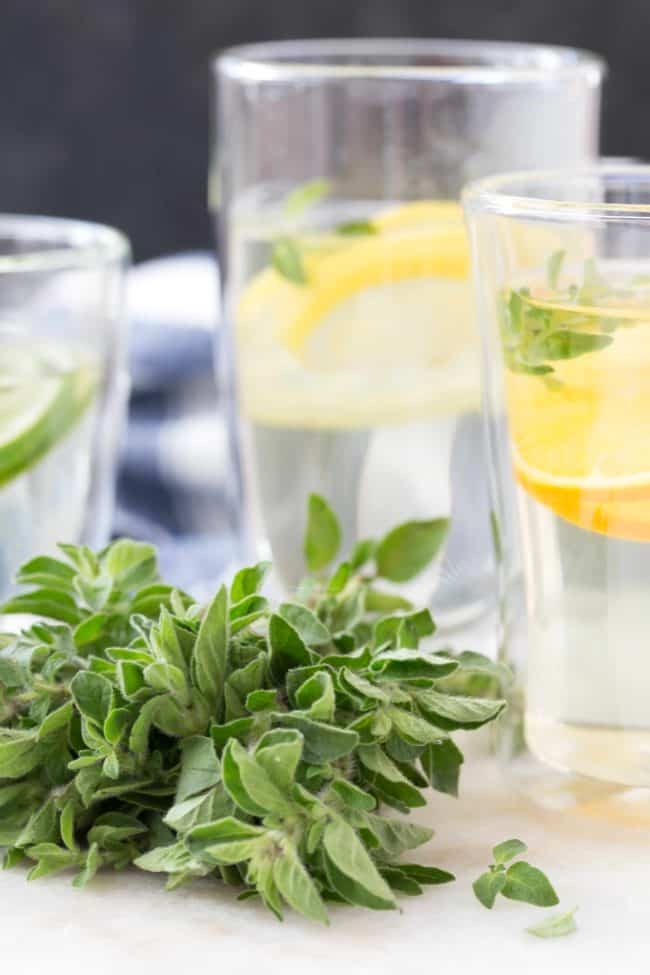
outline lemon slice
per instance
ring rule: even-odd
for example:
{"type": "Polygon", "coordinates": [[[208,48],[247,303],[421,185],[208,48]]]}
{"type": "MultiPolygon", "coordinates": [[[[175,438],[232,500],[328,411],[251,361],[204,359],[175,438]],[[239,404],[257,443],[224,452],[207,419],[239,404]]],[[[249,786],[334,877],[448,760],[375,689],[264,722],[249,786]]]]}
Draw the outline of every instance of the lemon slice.
{"type": "Polygon", "coordinates": [[[376,215],[372,222],[382,232],[402,231],[419,227],[430,228],[441,228],[445,223],[448,227],[455,226],[464,234],[464,220],[462,208],[457,202],[450,200],[424,200],[406,203],[387,208],[376,215]]]}
{"type": "Polygon", "coordinates": [[[3,359],[0,371],[0,485],[8,482],[29,468],[66,435],[79,418],[92,398],[96,383],[94,372],[90,366],[84,365],[60,374],[42,368],[44,359],[25,350],[10,347],[2,350],[3,359]]]}
{"type": "Polygon", "coordinates": [[[312,250],[303,254],[307,285],[295,285],[270,267],[254,277],[242,295],[237,310],[237,337],[241,395],[244,412],[257,422],[290,427],[361,427],[448,415],[477,407],[479,386],[476,343],[468,278],[469,257],[461,212],[457,203],[422,202],[389,209],[372,218],[378,234],[342,239],[337,249],[312,250]]]}
{"type": "Polygon", "coordinates": [[[592,354],[556,365],[556,374],[563,384],[559,389],[549,389],[535,377],[507,374],[506,384],[515,473],[524,490],[565,519],[586,529],[616,537],[642,541],[650,541],[650,324],[637,321],[631,328],[618,330],[611,345],[592,354]]]}

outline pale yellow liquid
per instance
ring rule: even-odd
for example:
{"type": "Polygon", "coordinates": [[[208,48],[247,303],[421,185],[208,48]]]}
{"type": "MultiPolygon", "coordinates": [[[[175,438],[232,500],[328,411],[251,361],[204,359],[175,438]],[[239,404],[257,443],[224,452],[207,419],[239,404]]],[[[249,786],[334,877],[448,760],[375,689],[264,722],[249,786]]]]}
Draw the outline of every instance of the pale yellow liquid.
{"type": "MultiPolygon", "coordinates": [[[[650,336],[648,300],[631,288],[628,302],[617,294],[579,310],[585,318],[579,328],[588,333],[600,332],[603,319],[620,318],[609,346],[574,359],[553,363],[559,388],[546,388],[538,376],[506,375],[515,467],[519,475],[518,512],[522,535],[528,622],[528,666],[525,691],[525,738],[535,756],[559,770],[628,786],[650,787],[650,336]]],[[[626,265],[602,263],[603,272],[621,287],[633,276],[626,265]]],[[[566,309],[575,314],[575,304],[566,309]]]]}

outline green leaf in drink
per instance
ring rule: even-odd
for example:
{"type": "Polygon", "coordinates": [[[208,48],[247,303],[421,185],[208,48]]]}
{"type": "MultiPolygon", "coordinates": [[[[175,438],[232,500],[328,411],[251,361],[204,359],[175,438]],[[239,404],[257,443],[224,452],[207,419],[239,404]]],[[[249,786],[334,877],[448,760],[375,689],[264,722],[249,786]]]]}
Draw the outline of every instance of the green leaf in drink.
{"type": "Polygon", "coordinates": [[[603,349],[611,345],[613,339],[611,335],[596,333],[595,334],[564,329],[560,331],[552,332],[544,337],[534,341],[529,348],[529,354],[543,359],[552,361],[572,359],[603,349]]]}
{"type": "Polygon", "coordinates": [[[559,277],[566,255],[566,251],[562,250],[557,250],[550,255],[547,264],[547,278],[549,286],[553,290],[557,289],[559,277]]]}
{"type": "Polygon", "coordinates": [[[331,188],[329,181],[322,179],[316,179],[299,185],[287,194],[284,201],[283,208],[287,216],[296,217],[301,215],[307,210],[325,198],[330,194],[331,188]]]}
{"type": "Polygon", "coordinates": [[[379,231],[376,225],[370,221],[364,220],[355,220],[339,224],[336,228],[336,234],[343,236],[348,236],[352,237],[359,236],[370,236],[377,235],[379,231]]]}
{"type": "Polygon", "coordinates": [[[271,264],[274,269],[293,284],[300,285],[307,285],[308,279],[300,249],[296,242],[288,237],[282,237],[275,242],[271,255],[271,264]]]}

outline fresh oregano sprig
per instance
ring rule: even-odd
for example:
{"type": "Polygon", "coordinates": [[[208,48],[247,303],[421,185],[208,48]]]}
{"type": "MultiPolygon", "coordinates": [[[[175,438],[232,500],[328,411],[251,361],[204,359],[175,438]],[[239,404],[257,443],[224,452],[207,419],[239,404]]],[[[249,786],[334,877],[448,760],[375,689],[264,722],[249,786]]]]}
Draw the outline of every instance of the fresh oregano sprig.
{"type": "Polygon", "coordinates": [[[550,907],[559,903],[557,895],[549,880],[542,871],[523,860],[514,858],[519,857],[527,852],[527,845],[518,839],[509,839],[495,846],[492,851],[493,861],[488,870],[474,882],[473,889],[478,901],[491,910],[499,894],[511,900],[521,901],[542,907],[550,907]]]}
{"type": "Polygon", "coordinates": [[[425,804],[428,787],[455,795],[463,757],[452,733],[494,721],[506,705],[494,696],[503,672],[481,655],[432,652],[425,642],[435,629],[430,613],[381,588],[381,578],[406,581],[435,556],[446,527],[438,522],[410,522],[376,542],[363,541],[339,567],[332,566],[341,536],[336,519],[322,498],[310,498],[305,551],[313,574],[295,599],[273,608],[260,592],[269,564],[246,567],[204,607],[159,580],[153,547],[122,539],[97,554],[84,547],[62,546],[62,558],[40,557],[23,566],[18,578],[25,590],[1,609],[43,618],[28,629],[0,641],[0,845],[6,846],[5,867],[30,862],[29,879],[73,869],[77,886],[85,886],[99,868],[134,866],[166,875],[170,889],[210,874],[240,889],[242,897],[257,896],[280,918],[286,906],[325,923],[327,900],[380,909],[395,908],[397,894],[420,894],[424,885],[450,882],[454,876],[441,869],[404,862],[403,855],[430,839],[431,830],[388,813],[391,808],[405,814],[425,804]]]}
{"type": "Polygon", "coordinates": [[[605,299],[620,294],[605,279],[593,258],[584,261],[582,284],[571,283],[567,288],[559,288],[559,282],[566,256],[564,251],[555,251],[549,258],[547,265],[547,282],[558,308],[535,298],[528,287],[506,290],[498,297],[498,317],[506,366],[510,371],[538,376],[553,389],[560,384],[554,374],[556,362],[577,358],[608,347],[613,342],[613,333],[623,324],[614,307],[610,313],[601,307],[596,313],[589,310],[589,306],[596,306],[605,299]]]}

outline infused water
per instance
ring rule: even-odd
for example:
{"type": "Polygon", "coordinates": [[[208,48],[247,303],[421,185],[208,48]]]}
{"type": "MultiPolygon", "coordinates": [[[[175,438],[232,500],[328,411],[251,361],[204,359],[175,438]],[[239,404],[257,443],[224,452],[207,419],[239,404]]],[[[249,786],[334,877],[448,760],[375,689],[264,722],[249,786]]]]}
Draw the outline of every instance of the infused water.
{"type": "Polygon", "coordinates": [[[506,394],[517,495],[527,597],[528,641],[524,731],[529,748],[540,759],[561,770],[630,786],[650,786],[650,446],[650,291],[641,269],[627,263],[610,261],[561,272],[565,287],[527,286],[511,290],[501,299],[501,322],[506,364],[506,394]]]}
{"type": "Polygon", "coordinates": [[[491,594],[491,552],[479,418],[478,352],[468,280],[468,254],[460,209],[454,202],[395,205],[324,201],[295,217],[283,207],[238,214],[231,235],[231,294],[240,403],[240,428],[246,503],[259,553],[272,558],[285,589],[291,589],[305,571],[300,555],[307,496],[313,491],[327,497],[341,520],[346,551],[360,538],[380,536],[398,522],[452,517],[452,529],[440,560],[412,583],[411,596],[417,600],[432,601],[440,616],[454,622],[483,609],[491,594]]]}
{"type": "Polygon", "coordinates": [[[80,540],[91,478],[91,451],[95,412],[94,407],[98,370],[87,356],[65,344],[21,338],[20,334],[7,329],[0,332],[0,594],[5,594],[19,565],[33,555],[54,550],[57,542],[80,540]]]}

